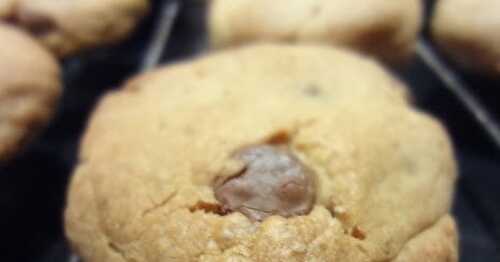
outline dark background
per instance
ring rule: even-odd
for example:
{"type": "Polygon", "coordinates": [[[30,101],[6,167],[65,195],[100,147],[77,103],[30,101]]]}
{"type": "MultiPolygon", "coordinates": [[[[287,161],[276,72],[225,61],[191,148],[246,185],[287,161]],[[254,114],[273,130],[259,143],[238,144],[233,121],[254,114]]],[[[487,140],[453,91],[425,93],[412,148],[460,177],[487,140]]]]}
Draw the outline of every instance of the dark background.
{"type": "MultiPolygon", "coordinates": [[[[93,51],[64,61],[64,75],[65,91],[57,114],[47,130],[17,158],[7,166],[0,169],[0,261],[56,261],[67,261],[69,251],[63,238],[62,215],[67,183],[75,162],[79,139],[90,112],[100,96],[108,90],[116,88],[126,79],[139,71],[139,66],[154,27],[162,1],[154,1],[154,15],[144,21],[137,32],[121,45],[93,51]]],[[[445,124],[452,136],[460,169],[460,173],[453,212],[457,218],[460,230],[461,261],[500,261],[500,152],[466,109],[443,85],[435,75],[418,57],[409,67],[397,73],[411,86],[417,106],[438,118],[445,124]]],[[[204,45],[203,8],[197,0],[185,0],[171,38],[162,61],[168,63],[192,56],[200,52],[204,45]]],[[[454,69],[496,117],[500,120],[500,90],[499,81],[485,78],[454,69]]],[[[433,1],[427,1],[430,7],[433,1]]],[[[426,29],[423,36],[427,38],[426,29]]]]}

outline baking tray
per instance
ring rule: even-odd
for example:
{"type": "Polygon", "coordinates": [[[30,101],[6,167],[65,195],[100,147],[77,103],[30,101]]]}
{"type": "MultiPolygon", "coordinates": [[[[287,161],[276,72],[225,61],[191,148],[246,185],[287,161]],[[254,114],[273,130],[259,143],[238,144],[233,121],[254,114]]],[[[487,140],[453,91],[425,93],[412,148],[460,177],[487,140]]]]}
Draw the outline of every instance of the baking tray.
{"type": "MultiPolygon", "coordinates": [[[[76,160],[78,143],[94,105],[103,94],[120,86],[123,81],[147,67],[144,62],[156,35],[161,34],[160,26],[164,7],[173,1],[153,1],[153,15],[143,22],[136,34],[122,44],[88,53],[64,61],[64,75],[65,91],[57,114],[47,130],[24,152],[9,165],[0,171],[0,240],[2,248],[0,261],[68,262],[71,254],[63,236],[62,215],[67,184],[76,160]]],[[[433,48],[425,29],[418,56],[408,67],[395,73],[410,86],[415,103],[420,109],[433,115],[444,123],[452,136],[460,169],[460,173],[453,210],[458,222],[460,233],[460,257],[462,262],[481,261],[500,261],[500,149],[467,104],[454,88],[464,89],[468,97],[473,96],[481,108],[489,112],[493,121],[500,119],[499,97],[500,91],[498,80],[487,79],[461,71],[448,65],[433,48]],[[440,71],[444,65],[445,73],[440,71]]],[[[203,24],[204,18],[204,1],[194,0],[185,0],[180,2],[180,8],[167,44],[162,44],[160,60],[164,65],[195,56],[203,52],[206,46],[206,35],[203,24]]],[[[427,1],[429,8],[434,1],[427,1]]]]}

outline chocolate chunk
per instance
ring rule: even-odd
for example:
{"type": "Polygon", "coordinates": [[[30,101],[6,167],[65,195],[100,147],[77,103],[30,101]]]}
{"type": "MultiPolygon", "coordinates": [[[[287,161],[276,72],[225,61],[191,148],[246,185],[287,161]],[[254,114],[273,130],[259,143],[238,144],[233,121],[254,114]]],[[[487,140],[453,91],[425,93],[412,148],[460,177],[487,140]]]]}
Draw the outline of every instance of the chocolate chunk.
{"type": "Polygon", "coordinates": [[[215,198],[223,205],[224,209],[241,212],[253,221],[261,221],[270,216],[277,215],[288,217],[308,214],[314,205],[315,197],[315,180],[314,173],[289,151],[283,146],[260,145],[245,148],[235,156],[246,164],[245,169],[239,174],[215,186],[215,198]]]}

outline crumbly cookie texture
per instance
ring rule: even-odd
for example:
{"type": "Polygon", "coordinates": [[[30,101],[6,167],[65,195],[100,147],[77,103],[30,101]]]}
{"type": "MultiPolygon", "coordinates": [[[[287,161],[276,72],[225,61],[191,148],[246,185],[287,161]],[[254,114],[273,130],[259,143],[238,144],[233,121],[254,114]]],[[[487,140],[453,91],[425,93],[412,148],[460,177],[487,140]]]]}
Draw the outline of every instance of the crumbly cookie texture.
{"type": "Polygon", "coordinates": [[[498,14],[500,11],[500,2],[488,0],[479,1],[459,0],[439,0],[436,5],[432,22],[432,31],[433,37],[436,43],[444,53],[456,63],[465,68],[496,77],[500,76],[500,37],[498,33],[500,29],[500,18],[498,14]]]}
{"type": "Polygon", "coordinates": [[[369,0],[363,2],[339,0],[320,0],[316,1],[296,0],[212,0],[209,15],[209,28],[212,45],[216,48],[242,44],[257,41],[280,41],[298,43],[310,42],[344,46],[349,47],[384,60],[389,63],[396,64],[404,63],[413,55],[417,36],[420,30],[422,17],[422,0],[401,0],[397,1],[369,0]]]}
{"type": "Polygon", "coordinates": [[[27,141],[34,133],[46,124],[55,109],[61,90],[59,66],[54,57],[34,40],[23,32],[13,27],[0,23],[0,164],[13,156],[27,141]]]}
{"type": "Polygon", "coordinates": [[[102,45],[114,43],[124,38],[133,30],[140,19],[145,16],[149,8],[149,1],[145,0],[79,0],[65,1],[43,0],[14,0],[15,4],[9,13],[0,13],[0,17],[29,31],[46,46],[54,52],[57,56],[62,57],[87,49],[102,45]]]}
{"type": "Polygon", "coordinates": [[[160,69],[137,77],[128,82],[122,90],[110,94],[101,101],[90,122],[82,143],[78,166],[71,182],[65,214],[66,234],[75,251],[87,262],[160,261],[401,261],[406,258],[423,261],[428,257],[440,261],[456,261],[456,234],[452,219],[448,216],[456,174],[456,168],[448,136],[437,121],[409,105],[405,87],[372,61],[347,51],[315,46],[258,45],[214,54],[189,62],[160,69]],[[291,217],[269,216],[261,222],[253,221],[241,212],[222,212],[214,193],[214,181],[241,174],[245,164],[233,155],[248,146],[276,144],[286,148],[316,175],[317,188],[313,208],[305,214],[291,217]]]}

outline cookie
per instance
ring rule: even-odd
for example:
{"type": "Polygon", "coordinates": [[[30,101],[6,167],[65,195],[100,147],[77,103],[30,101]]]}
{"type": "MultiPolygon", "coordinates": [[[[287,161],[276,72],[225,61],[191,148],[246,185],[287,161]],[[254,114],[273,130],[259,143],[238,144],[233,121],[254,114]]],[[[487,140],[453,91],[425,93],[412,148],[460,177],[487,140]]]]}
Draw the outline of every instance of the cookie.
{"type": "Polygon", "coordinates": [[[496,1],[443,0],[439,0],[436,4],[432,21],[432,35],[435,42],[442,52],[454,62],[463,68],[481,73],[487,75],[496,76],[500,76],[500,38],[497,33],[500,29],[500,18],[498,14],[500,10],[500,2],[496,1]]]}
{"type": "Polygon", "coordinates": [[[135,27],[139,20],[145,16],[149,7],[149,1],[145,0],[79,0],[65,1],[43,0],[15,0],[15,5],[11,12],[3,15],[4,19],[25,29],[31,33],[58,56],[62,57],[70,55],[82,50],[117,42],[127,36],[135,27]]]}
{"type": "Polygon", "coordinates": [[[214,48],[219,48],[259,41],[277,41],[295,43],[320,43],[348,47],[381,59],[392,64],[401,64],[407,62],[414,52],[417,36],[421,27],[422,13],[422,0],[404,0],[396,1],[374,0],[365,1],[361,4],[356,1],[322,0],[316,1],[294,0],[278,0],[274,1],[260,0],[212,0],[209,15],[209,28],[211,44],[214,48]]]}
{"type": "Polygon", "coordinates": [[[32,136],[46,124],[56,107],[56,103],[61,93],[60,72],[59,66],[51,54],[32,38],[16,28],[0,23],[0,164],[13,157],[32,136]]]}
{"type": "Polygon", "coordinates": [[[1,1],[0,2],[0,18],[2,18],[8,16],[12,11],[14,7],[14,1],[16,0],[3,0],[1,1]]]}
{"type": "Polygon", "coordinates": [[[456,167],[448,136],[440,124],[431,117],[413,108],[408,102],[406,88],[373,61],[351,52],[324,46],[265,44],[218,52],[196,60],[159,69],[132,79],[120,90],[106,96],[93,114],[83,139],[78,165],[71,182],[65,213],[65,231],[73,249],[87,262],[120,261],[451,261],[456,261],[456,230],[449,212],[456,175],[456,167]]]}

